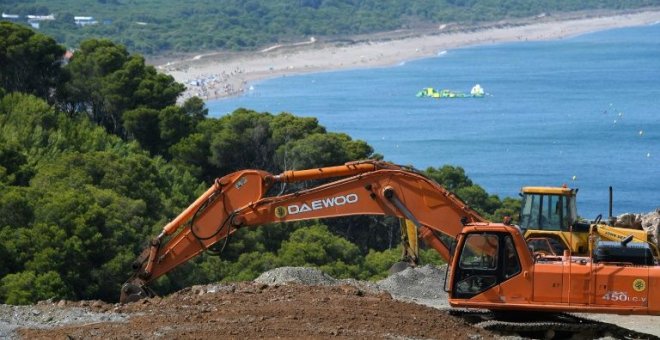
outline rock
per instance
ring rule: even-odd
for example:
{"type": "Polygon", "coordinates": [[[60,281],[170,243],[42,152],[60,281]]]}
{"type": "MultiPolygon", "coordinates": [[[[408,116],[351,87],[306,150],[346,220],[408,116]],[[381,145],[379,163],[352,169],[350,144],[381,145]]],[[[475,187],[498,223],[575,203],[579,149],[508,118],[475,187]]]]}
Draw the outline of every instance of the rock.
{"type": "Polygon", "coordinates": [[[236,284],[231,284],[227,285],[214,285],[210,287],[209,288],[208,292],[211,293],[231,293],[235,292],[236,288],[236,284]]]}
{"type": "Polygon", "coordinates": [[[36,305],[48,305],[53,304],[54,300],[54,298],[50,298],[46,300],[41,300],[36,303],[36,305]]]}
{"type": "Polygon", "coordinates": [[[616,220],[614,224],[615,227],[628,228],[633,229],[642,230],[642,222],[640,214],[627,213],[619,215],[616,220]]]}
{"type": "Polygon", "coordinates": [[[645,230],[649,238],[650,242],[657,244],[660,239],[659,235],[660,227],[660,208],[655,211],[644,214],[627,213],[617,216],[614,225],[615,227],[626,228],[641,230],[645,230]]]}
{"type": "MultiPolygon", "coordinates": [[[[201,285],[195,285],[191,287],[191,289],[192,293],[196,295],[202,295],[206,293],[206,289],[205,286],[201,285]]],[[[179,291],[182,292],[183,292],[183,290],[179,291]]]]}
{"type": "Polygon", "coordinates": [[[641,226],[647,233],[650,237],[651,241],[657,244],[660,239],[659,235],[660,227],[660,208],[655,211],[641,216],[641,226]]]}

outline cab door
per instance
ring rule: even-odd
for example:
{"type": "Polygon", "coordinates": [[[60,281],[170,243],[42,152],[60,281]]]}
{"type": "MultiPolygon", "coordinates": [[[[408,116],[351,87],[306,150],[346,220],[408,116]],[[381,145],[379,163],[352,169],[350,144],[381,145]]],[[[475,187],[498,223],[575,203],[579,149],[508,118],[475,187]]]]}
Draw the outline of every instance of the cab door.
{"type": "Polygon", "coordinates": [[[457,298],[468,299],[485,291],[495,286],[499,283],[499,254],[500,246],[499,235],[496,233],[473,233],[466,235],[464,246],[459,256],[457,268],[454,268],[452,297],[457,298]]]}
{"type": "Polygon", "coordinates": [[[508,304],[525,304],[530,301],[532,292],[532,276],[529,270],[523,269],[529,267],[529,260],[523,260],[520,253],[520,248],[525,246],[525,242],[520,233],[508,231],[490,231],[486,232],[471,232],[459,237],[459,249],[452,265],[450,305],[460,307],[499,308],[508,304]]]}

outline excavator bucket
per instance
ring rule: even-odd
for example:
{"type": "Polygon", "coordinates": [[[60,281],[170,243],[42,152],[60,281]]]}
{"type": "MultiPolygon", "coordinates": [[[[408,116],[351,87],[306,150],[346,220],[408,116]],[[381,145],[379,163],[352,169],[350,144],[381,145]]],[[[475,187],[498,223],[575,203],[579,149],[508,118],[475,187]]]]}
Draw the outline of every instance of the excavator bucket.
{"type": "Polygon", "coordinates": [[[133,283],[125,283],[122,287],[120,295],[120,303],[128,303],[137,301],[146,298],[155,296],[154,292],[146,286],[133,283]]]}

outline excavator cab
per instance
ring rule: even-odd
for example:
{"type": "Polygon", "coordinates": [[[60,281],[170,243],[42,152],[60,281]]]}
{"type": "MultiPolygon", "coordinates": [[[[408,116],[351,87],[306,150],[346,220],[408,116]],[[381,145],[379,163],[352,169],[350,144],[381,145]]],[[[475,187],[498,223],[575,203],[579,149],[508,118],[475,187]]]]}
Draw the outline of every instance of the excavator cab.
{"type": "MultiPolygon", "coordinates": [[[[565,256],[536,258],[530,251],[521,231],[517,226],[493,223],[473,223],[466,226],[458,236],[450,267],[448,292],[450,305],[459,308],[479,308],[505,312],[544,312],[551,313],[578,312],[658,315],[659,298],[652,289],[660,276],[660,267],[654,263],[649,249],[642,243],[632,243],[620,246],[608,242],[594,258],[565,256]]],[[[526,314],[514,314],[522,319],[526,314]]]]}
{"type": "Polygon", "coordinates": [[[519,273],[521,269],[520,263],[510,235],[505,233],[472,233],[465,236],[464,245],[459,254],[458,265],[455,269],[453,296],[457,298],[470,298],[490,288],[519,273]]]}

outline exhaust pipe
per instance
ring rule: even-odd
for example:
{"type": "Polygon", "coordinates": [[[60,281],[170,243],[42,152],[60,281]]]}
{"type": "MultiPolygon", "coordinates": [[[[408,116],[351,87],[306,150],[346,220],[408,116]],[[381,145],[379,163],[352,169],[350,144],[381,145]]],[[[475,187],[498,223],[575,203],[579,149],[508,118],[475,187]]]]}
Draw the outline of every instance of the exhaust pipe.
{"type": "Polygon", "coordinates": [[[609,186],[609,197],[608,216],[608,224],[611,226],[613,226],[616,220],[617,219],[613,217],[613,187],[611,186],[609,186]]]}

